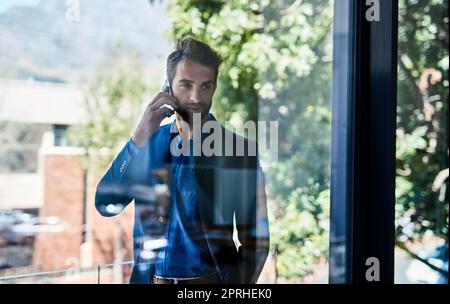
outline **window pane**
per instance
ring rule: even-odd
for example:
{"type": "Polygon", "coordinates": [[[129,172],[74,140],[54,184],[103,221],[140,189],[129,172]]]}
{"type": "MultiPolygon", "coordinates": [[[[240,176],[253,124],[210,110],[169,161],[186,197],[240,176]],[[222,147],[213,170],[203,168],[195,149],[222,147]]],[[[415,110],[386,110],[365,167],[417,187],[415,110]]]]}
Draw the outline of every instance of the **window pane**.
{"type": "Polygon", "coordinates": [[[104,170],[120,147],[128,138],[139,117],[132,116],[142,112],[151,95],[159,90],[163,81],[165,59],[170,45],[164,33],[168,26],[165,3],[144,1],[56,1],[3,1],[0,5],[0,145],[0,283],[79,283],[128,282],[130,275],[127,264],[132,260],[133,209],[129,208],[118,218],[102,218],[94,208],[95,187],[104,170]],[[95,161],[87,157],[88,152],[99,157],[95,161]]]}
{"type": "Polygon", "coordinates": [[[448,88],[449,84],[448,23],[448,1],[417,1],[401,0],[399,5],[398,76],[397,139],[396,216],[396,268],[395,279],[396,283],[424,283],[435,284],[448,282],[448,222],[449,218],[448,199],[448,88]]]}
{"type": "MultiPolygon", "coordinates": [[[[148,273],[167,246],[175,246],[190,237],[169,239],[167,228],[181,229],[173,219],[189,216],[187,208],[174,209],[176,196],[195,201],[204,196],[214,202],[213,210],[193,209],[192,216],[209,211],[207,224],[215,227],[201,241],[213,239],[217,258],[227,260],[231,242],[230,255],[246,261],[246,269],[261,265],[251,259],[266,262],[257,280],[261,283],[328,283],[329,208],[331,113],[333,0],[283,1],[181,1],[54,1],[0,5],[0,67],[0,86],[0,95],[5,97],[0,109],[0,130],[9,137],[1,142],[12,143],[0,152],[0,282],[67,283],[124,283],[144,279],[138,273],[148,273]],[[148,104],[160,90],[166,78],[166,60],[174,40],[190,35],[208,43],[222,55],[224,61],[220,68],[211,114],[229,130],[258,142],[258,157],[246,158],[247,163],[237,156],[223,166],[206,162],[183,175],[188,166],[173,167],[173,158],[167,171],[145,166],[150,160],[138,158],[142,150],[130,144],[130,139],[148,104]],[[194,174],[206,192],[186,193],[176,187],[186,186],[194,174]],[[257,203],[242,207],[238,202],[248,200],[257,203]],[[237,251],[238,245],[251,249],[237,251]],[[114,182],[102,184],[110,176],[114,182]],[[14,128],[12,124],[22,124],[23,128],[14,128]]],[[[177,96],[193,87],[191,83],[184,81],[183,85],[168,87],[177,96]]],[[[173,116],[162,121],[161,125],[173,124],[173,116]]],[[[188,260],[190,256],[182,254],[178,261],[188,260]]],[[[203,84],[199,96],[210,88],[203,84]]],[[[253,141],[248,141],[245,150],[247,154],[253,141]]],[[[154,147],[164,145],[159,140],[154,147]]]]}
{"type": "Polygon", "coordinates": [[[332,66],[332,43],[333,5],[332,1],[273,1],[271,5],[264,10],[265,28],[259,40],[258,62],[259,120],[265,122],[269,129],[269,122],[277,122],[278,130],[278,147],[276,156],[273,149],[262,150],[262,165],[267,174],[266,185],[271,232],[271,253],[267,267],[266,282],[272,282],[273,273],[269,275],[269,266],[275,268],[275,283],[328,283],[328,254],[329,232],[331,108],[332,66]]]}

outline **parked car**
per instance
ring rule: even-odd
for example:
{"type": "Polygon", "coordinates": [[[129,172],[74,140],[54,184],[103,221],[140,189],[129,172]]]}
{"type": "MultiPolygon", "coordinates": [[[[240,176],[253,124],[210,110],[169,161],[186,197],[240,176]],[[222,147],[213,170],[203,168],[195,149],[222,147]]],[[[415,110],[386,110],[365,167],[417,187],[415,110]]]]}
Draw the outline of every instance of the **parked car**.
{"type": "Polygon", "coordinates": [[[20,210],[0,210],[0,231],[1,231],[13,225],[28,221],[32,218],[32,215],[24,212],[20,210]]]}
{"type": "Polygon", "coordinates": [[[57,233],[65,231],[69,226],[67,222],[58,217],[51,216],[49,217],[36,217],[32,218],[28,221],[13,225],[4,230],[2,234],[3,238],[10,244],[25,244],[29,243],[33,241],[35,236],[39,233],[57,233]]]}

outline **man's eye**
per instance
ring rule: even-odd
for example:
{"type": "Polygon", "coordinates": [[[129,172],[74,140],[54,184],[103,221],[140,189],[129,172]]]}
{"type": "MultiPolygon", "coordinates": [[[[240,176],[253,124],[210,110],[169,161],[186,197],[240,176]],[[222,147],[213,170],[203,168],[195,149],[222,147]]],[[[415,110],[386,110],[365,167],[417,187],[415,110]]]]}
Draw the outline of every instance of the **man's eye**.
{"type": "Polygon", "coordinates": [[[204,85],[203,88],[205,90],[211,90],[212,86],[210,85],[204,85]]]}
{"type": "Polygon", "coordinates": [[[183,88],[187,88],[191,87],[191,85],[186,83],[187,84],[181,84],[182,89],[183,88]]]}

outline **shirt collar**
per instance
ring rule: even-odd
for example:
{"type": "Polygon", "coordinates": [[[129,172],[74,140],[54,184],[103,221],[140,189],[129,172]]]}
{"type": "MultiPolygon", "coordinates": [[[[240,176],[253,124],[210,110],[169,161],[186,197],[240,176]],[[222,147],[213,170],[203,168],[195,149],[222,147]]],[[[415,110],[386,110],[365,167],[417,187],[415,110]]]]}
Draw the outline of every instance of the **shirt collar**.
{"type": "MultiPolygon", "coordinates": [[[[171,124],[170,128],[170,132],[174,137],[177,133],[178,135],[178,130],[176,125],[176,121],[174,120],[171,124]]],[[[207,121],[216,121],[216,120],[215,116],[212,113],[208,113],[208,116],[207,121]]]]}
{"type": "MultiPolygon", "coordinates": [[[[177,143],[179,146],[180,147],[182,139],[180,135],[178,133],[178,129],[176,125],[176,121],[174,120],[171,124],[170,128],[171,138],[172,139],[176,137],[177,139],[177,143]]],[[[208,113],[208,116],[207,121],[217,121],[215,117],[212,113],[208,113]]],[[[202,135],[202,141],[203,139],[203,133],[202,135]]]]}

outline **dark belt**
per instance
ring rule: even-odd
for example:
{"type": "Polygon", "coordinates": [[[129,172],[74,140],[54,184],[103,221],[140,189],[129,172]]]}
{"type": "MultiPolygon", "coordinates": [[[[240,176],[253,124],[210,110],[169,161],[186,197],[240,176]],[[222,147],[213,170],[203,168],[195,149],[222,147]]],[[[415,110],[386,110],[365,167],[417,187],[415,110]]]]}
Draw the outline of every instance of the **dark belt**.
{"type": "Polygon", "coordinates": [[[152,283],[155,284],[216,284],[220,283],[220,279],[217,273],[213,273],[209,275],[196,278],[167,278],[154,275],[152,277],[152,283]]]}

